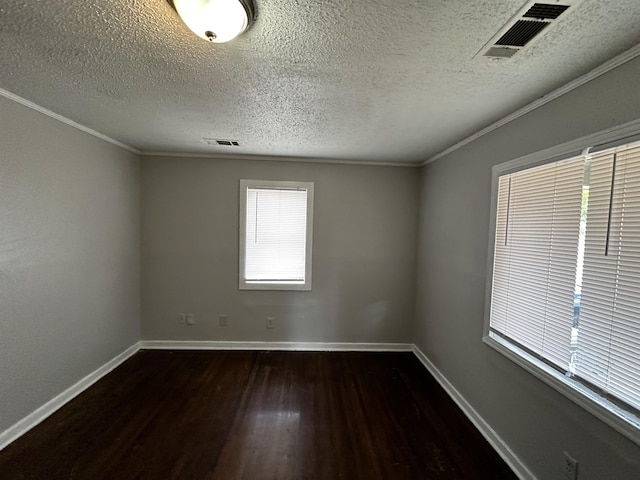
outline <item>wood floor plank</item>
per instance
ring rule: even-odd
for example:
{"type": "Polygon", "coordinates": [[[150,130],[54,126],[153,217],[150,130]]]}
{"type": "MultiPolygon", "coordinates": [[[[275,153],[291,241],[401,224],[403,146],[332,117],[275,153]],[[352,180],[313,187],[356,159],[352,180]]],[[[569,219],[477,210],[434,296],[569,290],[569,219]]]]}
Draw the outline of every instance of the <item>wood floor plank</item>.
{"type": "Polygon", "coordinates": [[[141,351],[0,453],[0,479],[209,479],[213,480],[392,479],[511,479],[516,478],[443,390],[411,353],[184,351],[141,351]]]}

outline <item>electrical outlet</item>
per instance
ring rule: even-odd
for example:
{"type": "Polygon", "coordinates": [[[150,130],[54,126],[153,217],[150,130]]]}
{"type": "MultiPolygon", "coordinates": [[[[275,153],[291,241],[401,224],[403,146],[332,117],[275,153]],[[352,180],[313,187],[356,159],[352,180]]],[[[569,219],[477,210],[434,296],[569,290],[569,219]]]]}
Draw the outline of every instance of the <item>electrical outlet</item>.
{"type": "Polygon", "coordinates": [[[273,329],[274,327],[274,317],[267,317],[266,320],[266,328],[269,329],[273,329]]]}
{"type": "Polygon", "coordinates": [[[178,323],[181,324],[185,324],[186,322],[186,314],[182,313],[179,313],[178,316],[178,323]]]}
{"type": "Polygon", "coordinates": [[[578,480],[578,464],[577,460],[572,457],[566,452],[564,452],[564,475],[565,479],[570,480],[578,480]]]}
{"type": "Polygon", "coordinates": [[[228,320],[227,315],[220,315],[219,318],[219,325],[222,326],[227,326],[228,324],[228,320]]]}
{"type": "Polygon", "coordinates": [[[192,313],[190,313],[186,315],[186,324],[191,326],[195,324],[195,315],[192,313]]]}

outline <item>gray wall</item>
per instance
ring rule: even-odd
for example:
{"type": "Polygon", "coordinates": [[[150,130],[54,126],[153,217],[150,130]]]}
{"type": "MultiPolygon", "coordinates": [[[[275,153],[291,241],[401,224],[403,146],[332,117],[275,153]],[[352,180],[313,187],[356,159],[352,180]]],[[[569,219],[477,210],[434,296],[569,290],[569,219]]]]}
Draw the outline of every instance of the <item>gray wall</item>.
{"type": "Polygon", "coordinates": [[[291,341],[320,342],[411,342],[414,306],[415,268],[418,210],[418,169],[318,164],[294,162],[219,160],[192,158],[149,157],[143,159],[142,178],[143,298],[142,337],[148,340],[291,341]],[[315,181],[313,260],[313,288],[312,292],[242,291],[238,290],[238,211],[240,179],[315,181]],[[178,325],[177,313],[195,313],[196,326],[178,325]],[[267,330],[264,324],[267,316],[275,317],[275,329],[267,330]],[[229,326],[219,327],[219,314],[228,314],[229,326]]]}
{"type": "Polygon", "coordinates": [[[578,460],[581,480],[640,479],[640,448],[481,342],[484,310],[492,166],[534,152],[619,124],[640,118],[640,100],[638,90],[640,75],[640,59],[636,59],[471,143],[424,168],[420,201],[419,258],[415,343],[533,472],[540,479],[563,479],[563,451],[568,451],[578,460]]]}
{"type": "Polygon", "coordinates": [[[139,340],[139,284],[140,280],[139,235],[139,160],[136,156],[0,96],[0,433],[139,340]]]}

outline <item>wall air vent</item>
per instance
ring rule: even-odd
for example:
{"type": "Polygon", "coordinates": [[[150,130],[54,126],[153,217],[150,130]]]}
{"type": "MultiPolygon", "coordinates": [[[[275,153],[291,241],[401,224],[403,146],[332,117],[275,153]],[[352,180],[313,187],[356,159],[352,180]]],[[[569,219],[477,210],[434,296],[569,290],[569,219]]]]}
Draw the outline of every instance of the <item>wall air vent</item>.
{"type": "Polygon", "coordinates": [[[582,0],[559,0],[555,2],[546,3],[528,2],[519,11],[478,53],[484,56],[501,59],[510,58],[527,45],[542,32],[553,23],[571,6],[580,2],[582,0]]]}
{"type": "Polygon", "coordinates": [[[208,138],[202,138],[202,142],[210,145],[227,146],[240,146],[238,141],[231,140],[227,140],[208,138]]]}

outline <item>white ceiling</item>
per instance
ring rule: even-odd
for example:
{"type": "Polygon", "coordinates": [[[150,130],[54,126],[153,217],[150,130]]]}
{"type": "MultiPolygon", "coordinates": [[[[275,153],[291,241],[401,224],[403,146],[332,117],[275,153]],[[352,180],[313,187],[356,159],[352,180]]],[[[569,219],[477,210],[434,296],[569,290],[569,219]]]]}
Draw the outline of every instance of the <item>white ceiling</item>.
{"type": "Polygon", "coordinates": [[[640,39],[640,0],[583,0],[563,14],[545,33],[511,59],[497,61],[475,54],[524,6],[525,0],[256,0],[258,17],[252,28],[230,44],[211,44],[195,36],[183,24],[167,0],[0,0],[0,87],[110,137],[144,151],[283,156],[386,162],[420,162],[636,45],[640,39]],[[241,147],[210,146],[201,142],[202,137],[239,140],[241,147]]]}

